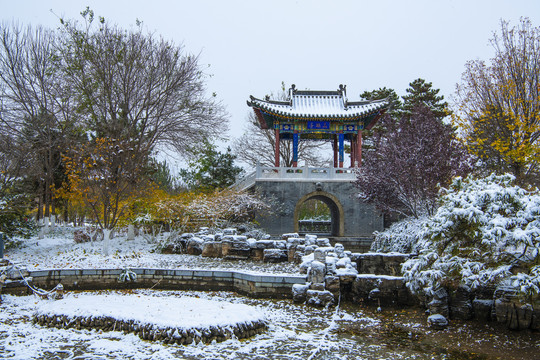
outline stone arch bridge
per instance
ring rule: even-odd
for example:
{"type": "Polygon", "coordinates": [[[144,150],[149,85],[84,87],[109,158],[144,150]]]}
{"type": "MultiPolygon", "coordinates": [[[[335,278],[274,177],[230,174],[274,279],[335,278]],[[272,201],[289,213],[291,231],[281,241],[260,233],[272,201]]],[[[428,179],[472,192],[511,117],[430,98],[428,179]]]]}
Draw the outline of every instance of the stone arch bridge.
{"type": "Polygon", "coordinates": [[[355,196],[357,192],[353,183],[355,179],[354,169],[341,168],[281,167],[266,167],[258,166],[255,171],[236,184],[236,188],[252,190],[258,192],[267,198],[276,200],[280,205],[276,211],[269,216],[257,216],[256,220],[271,236],[280,236],[285,233],[296,232],[301,234],[307,232],[299,219],[299,210],[305,202],[312,199],[319,200],[326,204],[330,210],[331,216],[331,221],[323,232],[312,231],[308,232],[329,237],[332,243],[341,242],[348,250],[364,252],[368,249],[372,241],[374,231],[382,231],[384,226],[383,215],[371,205],[363,202],[355,196]]]}

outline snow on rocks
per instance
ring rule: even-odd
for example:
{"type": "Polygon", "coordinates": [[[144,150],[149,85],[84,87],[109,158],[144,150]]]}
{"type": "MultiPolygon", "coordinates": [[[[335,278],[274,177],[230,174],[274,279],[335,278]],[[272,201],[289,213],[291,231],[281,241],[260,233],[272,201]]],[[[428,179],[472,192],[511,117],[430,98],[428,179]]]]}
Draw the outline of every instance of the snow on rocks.
{"type": "Polygon", "coordinates": [[[34,318],[34,322],[44,326],[63,328],[91,328],[107,331],[120,331],[137,334],[141,339],[181,344],[220,342],[235,337],[239,339],[250,337],[260,333],[267,328],[267,321],[260,311],[250,306],[188,297],[175,298],[146,296],[147,295],[75,294],[58,301],[42,301],[38,303],[34,318]]]}
{"type": "Polygon", "coordinates": [[[427,320],[430,327],[436,330],[441,330],[445,329],[448,325],[448,321],[443,315],[439,314],[433,314],[435,315],[430,315],[427,320]]]}

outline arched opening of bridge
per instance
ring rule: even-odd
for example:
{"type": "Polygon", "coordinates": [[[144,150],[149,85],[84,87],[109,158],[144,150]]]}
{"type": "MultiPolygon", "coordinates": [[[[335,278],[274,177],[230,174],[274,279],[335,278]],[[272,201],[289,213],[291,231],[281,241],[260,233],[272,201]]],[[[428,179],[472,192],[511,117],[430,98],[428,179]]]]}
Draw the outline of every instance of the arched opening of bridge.
{"type": "Polygon", "coordinates": [[[304,196],[297,202],[294,213],[294,220],[295,232],[302,234],[313,234],[327,236],[343,236],[344,228],[344,219],[343,208],[336,197],[328,193],[321,191],[317,191],[304,196]]]}

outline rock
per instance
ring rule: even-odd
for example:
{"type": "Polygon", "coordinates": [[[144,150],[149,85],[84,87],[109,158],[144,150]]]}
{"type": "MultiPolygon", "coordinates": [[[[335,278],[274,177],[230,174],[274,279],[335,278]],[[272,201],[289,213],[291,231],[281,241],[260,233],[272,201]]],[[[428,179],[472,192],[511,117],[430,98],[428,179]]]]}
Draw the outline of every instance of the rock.
{"type": "Polygon", "coordinates": [[[287,241],[280,240],[276,240],[275,242],[274,240],[274,247],[277,249],[286,250],[287,248],[287,241]]]}
{"type": "Polygon", "coordinates": [[[257,248],[257,240],[253,238],[248,238],[247,241],[248,244],[252,250],[257,248]]]}
{"type": "Polygon", "coordinates": [[[323,283],[325,278],[326,272],[326,266],[325,264],[318,261],[312,261],[311,266],[308,271],[307,278],[308,282],[313,283],[323,283]]]}
{"type": "Polygon", "coordinates": [[[472,319],[473,314],[472,307],[472,302],[470,298],[471,294],[470,288],[468,286],[460,285],[458,288],[450,292],[449,297],[449,307],[450,317],[453,319],[467,320],[472,319]]]}
{"type": "Polygon", "coordinates": [[[317,261],[322,263],[326,263],[326,252],[323,250],[319,248],[316,248],[314,252],[314,261],[317,261]]]}
{"type": "Polygon", "coordinates": [[[203,243],[204,243],[202,239],[194,236],[187,241],[186,252],[187,254],[192,255],[200,255],[202,252],[203,247],[203,243]]]}
{"type": "Polygon", "coordinates": [[[313,283],[308,287],[312,290],[323,291],[325,290],[325,284],[323,283],[313,283]]]}
{"type": "Polygon", "coordinates": [[[429,326],[434,329],[437,330],[441,330],[445,329],[448,325],[448,321],[447,320],[443,315],[439,314],[435,314],[430,316],[429,316],[427,320],[429,326]]]}
{"type": "Polygon", "coordinates": [[[305,244],[308,245],[316,245],[317,236],[315,235],[306,234],[305,237],[305,244]]]}
{"type": "Polygon", "coordinates": [[[292,245],[291,247],[288,243],[287,254],[287,261],[290,262],[294,262],[296,261],[296,257],[295,259],[297,245],[292,245]]]}
{"type": "Polygon", "coordinates": [[[305,255],[309,255],[313,253],[314,253],[314,252],[317,247],[314,245],[307,245],[306,243],[305,250],[305,255]]]}
{"type": "Polygon", "coordinates": [[[223,237],[222,244],[222,255],[224,259],[235,260],[245,260],[249,258],[251,254],[251,250],[249,242],[247,241],[247,237],[243,236],[236,235],[232,236],[231,235],[227,235],[223,237]]]}
{"type": "Polygon", "coordinates": [[[275,247],[274,245],[274,241],[272,240],[257,240],[256,243],[256,248],[259,249],[270,249],[275,247]]]}
{"type": "Polygon", "coordinates": [[[307,303],[308,305],[317,306],[324,306],[333,304],[335,300],[333,294],[329,291],[307,290],[306,296],[307,298],[307,303]]]}
{"type": "Polygon", "coordinates": [[[331,292],[335,295],[339,294],[340,290],[340,278],[336,276],[326,276],[325,281],[325,289],[331,292]]]}
{"type": "Polygon", "coordinates": [[[290,238],[286,241],[288,249],[289,248],[292,246],[304,245],[305,241],[303,239],[299,238],[290,238]]]}
{"type": "Polygon", "coordinates": [[[376,288],[374,288],[369,292],[368,297],[371,300],[380,300],[381,293],[380,289],[376,288]]]}
{"type": "Polygon", "coordinates": [[[307,292],[309,288],[309,285],[299,284],[294,284],[292,288],[293,300],[295,302],[305,302],[307,298],[306,299],[307,292]]]}
{"type": "Polygon", "coordinates": [[[251,255],[250,256],[252,260],[257,261],[262,261],[264,256],[264,249],[255,248],[254,250],[252,247],[251,251],[251,255]]]}
{"type": "Polygon", "coordinates": [[[344,257],[345,256],[344,251],[345,251],[344,246],[340,243],[336,243],[334,247],[334,251],[337,257],[340,258],[344,257]]]}
{"type": "Polygon", "coordinates": [[[204,257],[212,257],[216,258],[222,256],[222,242],[209,241],[208,242],[204,242],[201,255],[204,257]]]}
{"type": "Polygon", "coordinates": [[[494,318],[500,323],[504,323],[509,329],[516,330],[521,330],[533,327],[537,327],[536,312],[531,304],[523,304],[520,302],[518,290],[510,286],[501,286],[496,289],[494,295],[494,301],[492,313],[492,318],[494,318]]]}
{"type": "Polygon", "coordinates": [[[319,238],[321,239],[316,239],[316,245],[320,247],[329,247],[331,246],[330,242],[328,238],[319,238]]]}
{"type": "Polygon", "coordinates": [[[290,238],[299,238],[299,234],[297,233],[287,233],[282,235],[282,240],[286,240],[290,238]]]}
{"type": "Polygon", "coordinates": [[[228,228],[223,230],[223,235],[226,236],[232,236],[237,235],[237,229],[233,228],[228,228]]]}
{"type": "Polygon", "coordinates": [[[440,300],[436,299],[433,299],[428,305],[429,313],[432,314],[440,314],[446,317],[450,316],[449,315],[449,309],[447,301],[440,300]]]}
{"type": "MultiPolygon", "coordinates": [[[[358,303],[369,302],[379,304],[379,303],[388,305],[399,304],[408,304],[410,300],[409,297],[409,293],[407,290],[402,277],[393,277],[382,275],[361,274],[354,276],[354,281],[352,284],[352,293],[353,301],[358,303]],[[377,298],[375,303],[373,297],[376,294],[371,291],[378,288],[377,298]]],[[[348,276],[340,276],[341,285],[344,285],[348,276]]]]}
{"type": "Polygon", "coordinates": [[[474,316],[476,319],[484,321],[490,321],[491,319],[492,310],[494,302],[493,300],[483,299],[475,299],[472,303],[474,316]]]}
{"type": "Polygon", "coordinates": [[[287,262],[288,258],[288,255],[286,250],[274,249],[267,249],[263,250],[263,261],[269,263],[276,263],[287,262]]]}

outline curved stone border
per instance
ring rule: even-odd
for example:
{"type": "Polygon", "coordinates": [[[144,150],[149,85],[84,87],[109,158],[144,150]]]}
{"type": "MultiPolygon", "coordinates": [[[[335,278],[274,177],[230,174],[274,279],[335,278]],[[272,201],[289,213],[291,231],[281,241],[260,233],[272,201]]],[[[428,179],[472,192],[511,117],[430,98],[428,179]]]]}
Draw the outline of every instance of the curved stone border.
{"type": "Polygon", "coordinates": [[[85,328],[106,331],[122,331],[125,333],[132,333],[139,336],[142,340],[161,341],[168,344],[175,343],[179,345],[188,345],[192,343],[197,344],[201,342],[205,344],[209,344],[213,341],[221,342],[233,338],[242,339],[254,336],[263,332],[267,329],[267,324],[264,320],[243,322],[238,323],[224,327],[216,326],[211,326],[208,328],[189,328],[191,329],[168,327],[164,328],[160,328],[152,324],[141,324],[132,320],[128,321],[118,320],[112,317],[68,317],[67,315],[49,314],[34,315],[33,322],[42,326],[61,328],[74,328],[78,330],[85,328]]]}
{"type": "MultiPolygon", "coordinates": [[[[120,289],[151,288],[165,290],[229,291],[233,291],[252,297],[281,298],[292,298],[292,285],[297,284],[304,284],[307,276],[253,274],[229,270],[154,269],[142,268],[130,268],[130,272],[136,274],[136,281],[120,282],[119,277],[126,269],[60,269],[25,271],[24,275],[32,285],[49,290],[61,282],[65,290],[97,290],[120,289]]],[[[22,281],[14,280],[4,285],[3,292],[7,293],[23,295],[29,294],[29,290],[22,281]]]]}

